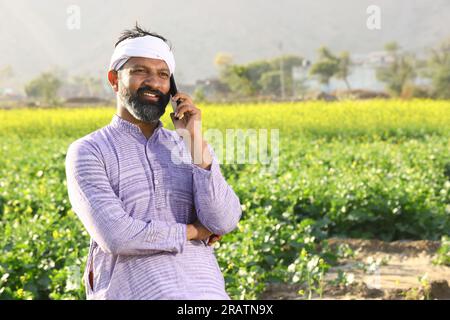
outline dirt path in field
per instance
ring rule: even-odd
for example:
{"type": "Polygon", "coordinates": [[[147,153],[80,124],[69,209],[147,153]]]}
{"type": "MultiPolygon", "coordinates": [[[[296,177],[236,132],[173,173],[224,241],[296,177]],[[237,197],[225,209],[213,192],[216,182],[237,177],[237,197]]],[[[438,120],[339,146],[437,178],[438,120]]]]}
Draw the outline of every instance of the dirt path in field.
{"type": "MultiPolygon", "coordinates": [[[[341,260],[338,266],[333,267],[325,277],[327,283],[324,287],[322,299],[450,299],[450,267],[433,265],[432,261],[440,244],[438,241],[406,241],[386,242],[375,240],[343,239],[330,239],[329,244],[334,247],[344,244],[348,245],[353,251],[353,256],[341,260]],[[346,274],[347,283],[331,284],[338,276],[340,271],[346,274]]],[[[270,285],[261,299],[302,299],[297,293],[300,288],[294,285],[282,284],[284,285],[270,285]]],[[[313,298],[320,298],[318,295],[313,298]]]]}

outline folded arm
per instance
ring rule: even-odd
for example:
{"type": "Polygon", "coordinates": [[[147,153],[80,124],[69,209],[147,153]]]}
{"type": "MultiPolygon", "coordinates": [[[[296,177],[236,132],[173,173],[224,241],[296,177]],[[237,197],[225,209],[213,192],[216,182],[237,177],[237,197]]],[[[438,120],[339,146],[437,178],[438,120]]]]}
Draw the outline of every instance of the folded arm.
{"type": "Polygon", "coordinates": [[[198,166],[194,165],[193,174],[194,186],[194,201],[198,219],[208,230],[217,235],[223,235],[232,231],[236,228],[242,213],[239,199],[231,187],[226,181],[221,172],[218,161],[211,147],[207,145],[212,158],[212,162],[209,169],[204,169],[198,166]]]}
{"type": "Polygon", "coordinates": [[[178,223],[170,223],[152,220],[148,222],[132,218],[124,209],[123,203],[115,194],[109,182],[101,155],[95,146],[88,142],[77,141],[71,144],[68,150],[66,158],[66,171],[68,194],[73,209],[80,219],[90,235],[104,251],[112,254],[129,255],[145,255],[163,251],[174,252],[182,252],[187,239],[186,230],[186,225],[178,223]]]}

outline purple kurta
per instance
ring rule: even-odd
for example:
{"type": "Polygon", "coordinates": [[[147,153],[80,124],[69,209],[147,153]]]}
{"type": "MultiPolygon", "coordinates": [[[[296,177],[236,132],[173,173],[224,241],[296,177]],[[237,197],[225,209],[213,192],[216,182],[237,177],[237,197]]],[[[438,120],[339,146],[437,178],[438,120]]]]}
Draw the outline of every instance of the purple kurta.
{"type": "Polygon", "coordinates": [[[192,163],[191,156],[182,139],[175,131],[164,129],[161,120],[148,141],[137,126],[114,114],[110,124],[74,142],[69,146],[66,159],[67,188],[72,207],[91,236],[91,243],[86,268],[83,278],[88,299],[230,299],[225,290],[224,279],[214,254],[214,248],[201,241],[187,241],[186,236],[186,225],[194,222],[198,218],[203,225],[215,234],[223,235],[235,229],[241,216],[240,201],[221,173],[218,161],[209,145],[213,160],[210,171],[203,169],[192,163]],[[89,282],[89,271],[93,272],[93,289],[89,282]]]}

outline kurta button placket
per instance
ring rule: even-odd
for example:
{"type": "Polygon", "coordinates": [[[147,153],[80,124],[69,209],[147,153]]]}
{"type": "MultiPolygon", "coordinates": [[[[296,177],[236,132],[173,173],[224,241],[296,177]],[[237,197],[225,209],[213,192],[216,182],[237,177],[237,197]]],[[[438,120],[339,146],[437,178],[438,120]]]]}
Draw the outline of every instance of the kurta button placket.
{"type": "Polygon", "coordinates": [[[155,157],[153,152],[151,152],[151,148],[154,144],[156,132],[154,133],[147,142],[146,147],[146,155],[150,168],[152,172],[153,180],[153,186],[155,194],[155,208],[162,208],[166,207],[166,193],[163,182],[163,165],[156,161],[155,157]]]}

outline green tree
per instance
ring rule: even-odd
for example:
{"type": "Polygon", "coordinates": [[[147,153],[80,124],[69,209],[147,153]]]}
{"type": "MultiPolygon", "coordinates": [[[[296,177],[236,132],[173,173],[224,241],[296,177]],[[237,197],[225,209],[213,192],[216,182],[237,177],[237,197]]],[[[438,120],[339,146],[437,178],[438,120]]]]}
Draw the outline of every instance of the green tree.
{"type": "Polygon", "coordinates": [[[279,84],[281,88],[281,77],[282,77],[284,85],[285,92],[289,95],[295,95],[295,85],[292,71],[295,67],[299,67],[303,65],[305,59],[302,57],[294,55],[284,55],[270,61],[271,69],[279,71],[280,75],[280,79],[279,84]],[[282,68],[279,67],[282,66],[282,68]]]}
{"type": "Polygon", "coordinates": [[[220,68],[220,79],[222,83],[226,84],[234,96],[249,96],[263,94],[279,94],[281,85],[281,77],[283,77],[285,88],[287,92],[293,92],[293,87],[292,68],[296,66],[301,66],[304,59],[294,55],[286,55],[270,60],[262,60],[256,61],[243,65],[239,65],[231,64],[229,59],[216,59],[216,61],[224,61],[227,63],[216,63],[220,68]]]}
{"type": "Polygon", "coordinates": [[[384,66],[379,67],[376,71],[377,79],[385,83],[388,91],[395,96],[399,96],[402,92],[406,85],[414,79],[416,75],[415,68],[415,60],[413,56],[409,54],[400,52],[400,48],[396,42],[392,42],[385,45],[385,50],[387,51],[391,61],[384,66]]]}
{"type": "Polygon", "coordinates": [[[262,89],[261,92],[265,94],[274,95],[281,95],[281,84],[280,71],[270,71],[262,74],[262,75],[258,82],[262,89]]]}
{"type": "Polygon", "coordinates": [[[233,63],[233,59],[232,55],[227,53],[222,52],[218,52],[215,57],[214,64],[219,68],[223,68],[232,64],[233,63]]]}
{"type": "Polygon", "coordinates": [[[203,103],[207,102],[206,97],[205,90],[203,86],[197,86],[193,94],[193,98],[196,103],[203,103]]]}
{"type": "Polygon", "coordinates": [[[25,91],[28,97],[35,98],[42,98],[45,102],[53,104],[57,102],[57,92],[60,87],[62,83],[60,79],[50,72],[44,72],[34,79],[29,82],[25,87],[25,91]]]}
{"type": "Polygon", "coordinates": [[[449,99],[450,97],[450,38],[441,43],[439,47],[431,50],[431,56],[428,62],[428,75],[431,80],[433,87],[433,93],[436,98],[440,98],[449,99]]]}
{"type": "Polygon", "coordinates": [[[318,51],[319,57],[318,61],[311,66],[310,74],[318,77],[320,83],[325,84],[328,88],[331,78],[333,77],[339,72],[340,68],[340,63],[339,58],[333,55],[331,51],[326,47],[321,47],[318,51]]]}
{"type": "Polygon", "coordinates": [[[348,79],[350,73],[351,61],[350,55],[349,52],[345,51],[341,53],[339,57],[339,67],[337,72],[336,75],[337,78],[343,80],[346,85],[347,89],[350,90],[351,88],[348,79]]]}
{"type": "Polygon", "coordinates": [[[232,93],[233,97],[240,97],[251,96],[254,92],[254,88],[247,75],[247,68],[244,66],[234,65],[230,65],[222,70],[220,77],[221,81],[227,85],[232,93]]]}

